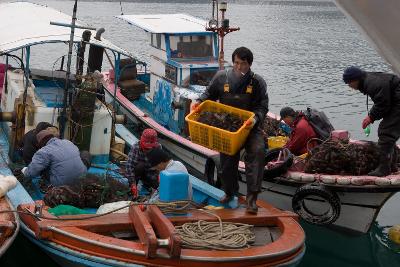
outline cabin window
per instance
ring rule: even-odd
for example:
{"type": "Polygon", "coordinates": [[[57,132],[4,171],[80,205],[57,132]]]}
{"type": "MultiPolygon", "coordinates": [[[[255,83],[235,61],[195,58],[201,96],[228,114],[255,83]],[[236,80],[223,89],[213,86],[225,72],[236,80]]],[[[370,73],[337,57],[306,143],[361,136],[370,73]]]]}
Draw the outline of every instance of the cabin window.
{"type": "Polygon", "coordinates": [[[182,86],[187,88],[191,86],[191,85],[198,86],[208,86],[210,83],[212,79],[218,70],[217,68],[211,68],[209,69],[201,69],[199,70],[193,69],[188,77],[185,78],[182,82],[182,86]]]}
{"type": "Polygon", "coordinates": [[[165,67],[165,78],[169,81],[175,84],[177,83],[177,68],[173,66],[166,64],[165,67]]]}
{"type": "Polygon", "coordinates": [[[162,38],[161,34],[153,34],[152,32],[151,37],[151,42],[152,46],[157,47],[155,48],[161,49],[161,36],[162,38]]]}
{"type": "Polygon", "coordinates": [[[171,58],[179,59],[180,58],[184,59],[199,58],[207,58],[213,57],[213,50],[212,35],[192,35],[190,36],[170,36],[171,58]]]}

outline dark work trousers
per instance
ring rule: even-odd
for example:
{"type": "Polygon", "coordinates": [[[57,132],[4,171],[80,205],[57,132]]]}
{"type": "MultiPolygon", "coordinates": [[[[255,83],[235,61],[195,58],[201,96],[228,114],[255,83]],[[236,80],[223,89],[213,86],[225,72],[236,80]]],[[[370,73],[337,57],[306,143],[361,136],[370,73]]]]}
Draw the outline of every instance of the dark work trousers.
{"type": "Polygon", "coordinates": [[[152,188],[157,189],[158,187],[158,181],[153,179],[150,177],[149,176],[146,167],[144,163],[138,163],[135,167],[134,171],[135,173],[135,177],[136,181],[131,181],[131,183],[134,182],[137,184],[139,181],[140,180],[142,180],[143,185],[146,189],[150,189],[152,188]]]}
{"type": "MultiPolygon", "coordinates": [[[[252,193],[259,193],[261,190],[261,183],[263,178],[265,155],[265,144],[261,130],[257,127],[251,131],[244,146],[245,152],[245,169],[247,185],[247,194],[252,193]]],[[[222,186],[227,196],[234,196],[239,190],[238,177],[238,168],[240,157],[240,150],[238,153],[232,156],[220,153],[221,169],[221,176],[222,186]]]]}
{"type": "Polygon", "coordinates": [[[391,110],[389,115],[384,117],[380,123],[378,129],[378,136],[379,138],[378,143],[381,153],[387,155],[394,153],[394,148],[398,139],[400,138],[400,106],[394,106],[391,110]]]}

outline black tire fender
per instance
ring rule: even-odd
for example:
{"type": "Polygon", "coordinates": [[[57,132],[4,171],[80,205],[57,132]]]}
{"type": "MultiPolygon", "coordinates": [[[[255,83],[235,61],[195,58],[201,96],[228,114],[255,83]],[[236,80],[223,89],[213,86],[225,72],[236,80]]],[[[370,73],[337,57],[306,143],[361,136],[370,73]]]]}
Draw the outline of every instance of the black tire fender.
{"type": "Polygon", "coordinates": [[[319,225],[328,225],[333,223],[337,220],[340,215],[341,209],[341,205],[340,200],[337,194],[329,189],[322,185],[316,184],[307,184],[299,187],[296,191],[292,199],[292,207],[293,211],[299,215],[302,219],[309,223],[319,225]],[[307,198],[311,198],[313,197],[317,197],[324,200],[330,206],[328,210],[321,214],[316,214],[309,210],[306,205],[304,201],[307,198]]]}
{"type": "Polygon", "coordinates": [[[220,185],[221,183],[219,179],[220,179],[218,174],[219,174],[220,167],[219,166],[219,157],[208,157],[206,161],[204,173],[204,180],[211,185],[216,186],[220,185]],[[215,178],[215,170],[217,170],[217,175],[215,178]]]}
{"type": "Polygon", "coordinates": [[[267,165],[268,162],[275,160],[278,158],[280,152],[284,150],[287,150],[288,155],[285,159],[283,163],[273,168],[269,169],[264,168],[264,179],[267,180],[272,179],[281,175],[284,174],[293,163],[294,157],[293,155],[288,149],[284,148],[276,148],[269,150],[265,155],[265,160],[264,164],[267,165]]]}

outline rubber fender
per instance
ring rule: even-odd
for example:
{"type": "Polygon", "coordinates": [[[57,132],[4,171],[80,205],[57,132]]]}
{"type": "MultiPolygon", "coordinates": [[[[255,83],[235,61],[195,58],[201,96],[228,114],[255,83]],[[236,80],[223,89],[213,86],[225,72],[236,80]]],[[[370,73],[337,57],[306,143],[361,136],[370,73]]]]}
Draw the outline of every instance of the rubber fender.
{"type": "Polygon", "coordinates": [[[299,215],[302,219],[309,223],[319,225],[328,225],[333,223],[337,220],[340,215],[341,209],[341,204],[338,195],[322,185],[316,184],[307,184],[299,187],[296,191],[292,199],[292,207],[293,211],[299,215]],[[323,199],[331,207],[325,212],[320,214],[316,214],[309,210],[306,205],[304,200],[307,199],[312,198],[317,196],[318,200],[323,199]]]}
{"type": "Polygon", "coordinates": [[[207,158],[205,166],[204,175],[204,180],[208,182],[211,185],[218,187],[220,186],[221,182],[218,174],[220,169],[219,162],[219,156],[217,157],[211,157],[207,158]],[[217,170],[217,177],[213,177],[215,176],[215,170],[217,170]]]}
{"type": "Polygon", "coordinates": [[[278,165],[270,169],[268,169],[264,168],[264,178],[265,180],[272,179],[281,175],[284,174],[293,163],[294,156],[293,155],[288,149],[284,148],[276,148],[268,151],[265,155],[265,165],[267,165],[269,161],[270,162],[277,159],[279,155],[280,151],[287,150],[288,155],[281,164],[278,165]]]}

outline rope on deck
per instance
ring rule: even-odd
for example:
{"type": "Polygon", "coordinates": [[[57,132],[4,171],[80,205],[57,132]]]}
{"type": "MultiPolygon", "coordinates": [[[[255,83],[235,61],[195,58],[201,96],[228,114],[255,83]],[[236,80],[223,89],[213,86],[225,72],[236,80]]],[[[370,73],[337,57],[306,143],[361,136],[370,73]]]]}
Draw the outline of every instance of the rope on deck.
{"type": "Polygon", "coordinates": [[[221,220],[218,222],[209,222],[201,220],[193,223],[186,223],[181,226],[175,227],[182,240],[182,245],[187,248],[198,249],[232,250],[237,250],[249,247],[249,245],[255,241],[255,235],[253,231],[253,225],[238,223],[222,222],[221,220]]]}

